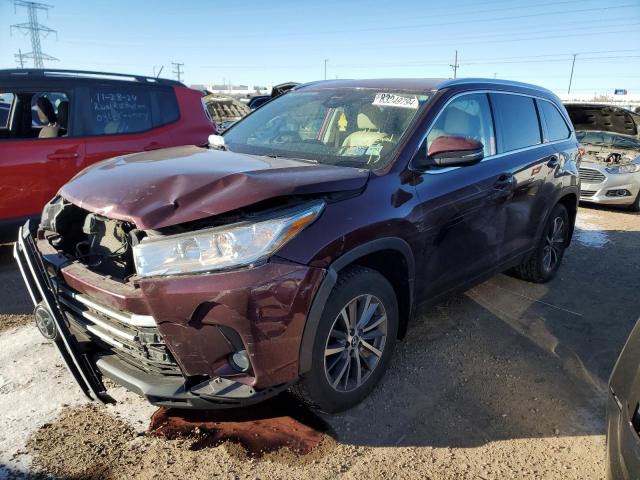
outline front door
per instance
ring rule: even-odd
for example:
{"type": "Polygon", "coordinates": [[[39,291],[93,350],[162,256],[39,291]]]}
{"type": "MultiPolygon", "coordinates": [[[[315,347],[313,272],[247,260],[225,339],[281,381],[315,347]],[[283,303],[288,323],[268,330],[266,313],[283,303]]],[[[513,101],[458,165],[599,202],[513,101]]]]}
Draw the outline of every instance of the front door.
{"type": "Polygon", "coordinates": [[[468,137],[481,142],[485,148],[485,159],[476,165],[450,168],[431,167],[422,174],[416,186],[420,204],[418,223],[424,243],[421,264],[417,266],[418,276],[422,281],[418,285],[418,295],[425,299],[432,299],[464,284],[471,284],[476,279],[494,268],[501,258],[500,248],[504,240],[505,208],[512,194],[513,178],[501,163],[492,159],[496,154],[496,146],[492,115],[487,94],[483,93],[465,93],[451,99],[439,114],[428,131],[425,142],[418,155],[425,155],[431,143],[440,136],[449,135],[468,137]]]}

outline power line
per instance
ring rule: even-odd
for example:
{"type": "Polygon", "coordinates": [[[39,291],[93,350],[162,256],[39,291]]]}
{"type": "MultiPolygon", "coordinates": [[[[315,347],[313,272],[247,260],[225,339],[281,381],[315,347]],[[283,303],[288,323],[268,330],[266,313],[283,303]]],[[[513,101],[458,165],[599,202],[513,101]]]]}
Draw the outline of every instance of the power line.
{"type": "MultiPolygon", "coordinates": [[[[478,18],[450,21],[437,21],[426,23],[383,26],[378,25],[370,27],[318,31],[290,32],[286,33],[288,39],[298,36],[323,35],[330,35],[342,33],[347,33],[351,34],[355,33],[388,31],[412,29],[420,29],[428,27],[437,27],[444,26],[474,24],[526,18],[532,18],[568,14],[575,15],[579,13],[615,10],[633,8],[638,9],[638,3],[603,6],[588,8],[577,8],[516,15],[494,17],[488,18],[478,18]]],[[[247,38],[264,36],[264,33],[257,33],[253,34],[240,34],[235,38],[247,38]]],[[[480,10],[476,11],[466,11],[465,14],[480,14],[488,12],[490,10],[480,10]]],[[[557,5],[570,2],[555,2],[553,3],[536,5],[536,7],[547,5],[557,5]]],[[[508,8],[501,8],[496,11],[508,10],[508,8]]],[[[432,16],[428,18],[438,18],[438,16],[432,16]]],[[[454,15],[459,18],[460,13],[454,15]]]]}
{"type": "Polygon", "coordinates": [[[182,65],[183,67],[185,63],[171,62],[174,68],[172,69],[173,73],[176,74],[177,79],[180,83],[182,80],[182,75],[183,71],[181,69],[182,65]]]}
{"type": "Polygon", "coordinates": [[[16,12],[18,7],[23,7],[27,9],[28,17],[28,22],[18,24],[14,24],[10,26],[11,33],[15,29],[26,35],[30,35],[32,48],[31,52],[25,54],[21,54],[21,63],[23,58],[32,58],[34,63],[34,68],[44,68],[44,60],[53,61],[59,60],[42,52],[41,37],[46,37],[52,33],[57,35],[56,31],[38,22],[38,10],[48,13],[48,9],[53,8],[51,5],[24,0],[13,0],[14,8],[16,12]]]}

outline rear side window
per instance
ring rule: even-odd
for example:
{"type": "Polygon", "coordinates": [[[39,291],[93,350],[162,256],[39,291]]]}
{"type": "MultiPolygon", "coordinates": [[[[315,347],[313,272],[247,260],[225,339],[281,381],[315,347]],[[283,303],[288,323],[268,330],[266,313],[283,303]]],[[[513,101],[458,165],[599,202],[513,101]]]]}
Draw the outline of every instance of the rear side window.
{"type": "Polygon", "coordinates": [[[549,102],[541,100],[538,104],[544,118],[548,137],[548,141],[553,141],[562,140],[568,138],[571,132],[562,116],[555,106],[549,102]]]}
{"type": "Polygon", "coordinates": [[[155,128],[156,127],[175,122],[179,119],[179,109],[175,93],[171,87],[163,90],[156,90],[153,92],[154,100],[153,123],[155,128]]]}
{"type": "Polygon", "coordinates": [[[145,131],[152,128],[152,118],[151,95],[149,90],[135,88],[103,86],[90,88],[90,134],[95,135],[125,134],[145,131]]]}
{"type": "Polygon", "coordinates": [[[498,132],[497,136],[499,152],[506,152],[536,145],[541,143],[541,135],[538,117],[533,98],[521,95],[493,93],[490,95],[498,132]]]}

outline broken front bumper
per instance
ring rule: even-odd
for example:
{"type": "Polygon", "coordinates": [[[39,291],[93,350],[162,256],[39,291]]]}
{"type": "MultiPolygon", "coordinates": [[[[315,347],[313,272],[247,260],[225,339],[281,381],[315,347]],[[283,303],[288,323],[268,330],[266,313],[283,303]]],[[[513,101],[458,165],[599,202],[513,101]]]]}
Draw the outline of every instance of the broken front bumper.
{"type": "MultiPolygon", "coordinates": [[[[166,369],[176,364],[156,361],[145,366],[145,370],[138,368],[114,354],[99,354],[84,347],[88,342],[82,340],[77,333],[78,323],[83,324],[87,330],[115,348],[121,347],[128,342],[133,346],[132,339],[125,338],[127,325],[144,323],[145,319],[138,316],[122,319],[124,326],[108,322],[110,317],[118,318],[127,315],[94,303],[85,296],[73,292],[50,274],[46,261],[38,250],[27,222],[19,231],[18,239],[14,247],[14,255],[34,305],[46,310],[55,324],[56,335],[54,341],[67,367],[85,395],[90,399],[105,402],[113,402],[101,380],[105,377],[144,397],[153,404],[161,406],[202,409],[223,408],[243,406],[261,401],[287,388],[289,383],[258,390],[249,385],[219,377],[191,381],[178,371],[170,375],[163,375],[161,369],[166,369]],[[77,309],[81,303],[87,308],[77,309]]],[[[141,337],[134,328],[132,337],[141,337]]],[[[137,353],[134,348],[128,353],[133,356],[137,353]]]]}

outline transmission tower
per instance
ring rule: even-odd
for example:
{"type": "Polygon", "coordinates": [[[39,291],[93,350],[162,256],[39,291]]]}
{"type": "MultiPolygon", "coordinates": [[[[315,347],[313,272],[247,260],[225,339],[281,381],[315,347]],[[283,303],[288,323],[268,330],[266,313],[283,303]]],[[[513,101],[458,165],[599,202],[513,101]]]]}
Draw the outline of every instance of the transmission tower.
{"type": "Polygon", "coordinates": [[[33,59],[34,68],[44,68],[44,60],[54,61],[59,60],[42,52],[41,41],[41,37],[46,37],[51,34],[57,35],[56,31],[38,22],[38,11],[41,10],[48,14],[48,10],[53,7],[51,5],[24,0],[13,0],[14,8],[17,13],[17,7],[23,7],[27,9],[28,15],[28,22],[11,25],[10,27],[11,33],[15,29],[19,31],[25,35],[29,34],[31,39],[32,51],[21,55],[21,59],[33,59]]]}
{"type": "Polygon", "coordinates": [[[25,54],[22,53],[21,49],[19,49],[19,53],[14,55],[16,61],[20,66],[21,69],[25,68],[24,67],[24,62],[25,54]]]}

